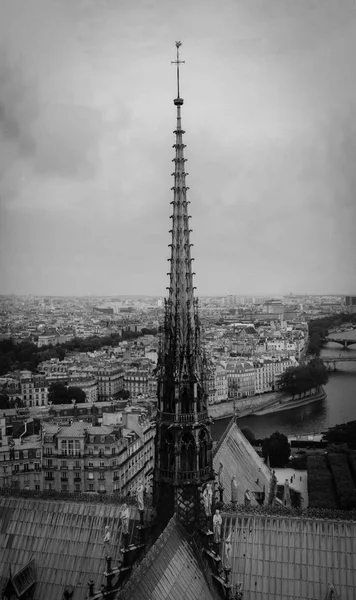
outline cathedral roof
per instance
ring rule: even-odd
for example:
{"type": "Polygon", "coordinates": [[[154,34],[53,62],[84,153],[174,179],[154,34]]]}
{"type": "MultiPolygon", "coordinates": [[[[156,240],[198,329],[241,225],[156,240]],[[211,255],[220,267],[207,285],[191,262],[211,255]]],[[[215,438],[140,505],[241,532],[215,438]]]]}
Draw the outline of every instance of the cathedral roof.
{"type": "Polygon", "coordinates": [[[220,477],[224,489],[223,496],[224,503],[229,503],[231,500],[231,481],[233,476],[236,477],[238,488],[238,503],[243,505],[245,492],[249,490],[252,505],[256,505],[257,501],[254,492],[265,493],[265,502],[267,502],[272,473],[245,437],[233,419],[231,419],[215,450],[213,461],[214,471],[218,474],[220,465],[222,465],[222,469],[220,477]]]}
{"type": "Polygon", "coordinates": [[[223,539],[232,529],[231,584],[242,583],[246,600],[324,600],[330,597],[346,600],[354,600],[356,587],[356,522],[326,520],[296,517],[222,513],[223,519],[223,539]],[[334,587],[334,596],[330,591],[330,585],[334,587]]]}
{"type": "MultiPolygon", "coordinates": [[[[106,566],[105,558],[108,548],[103,542],[106,524],[111,532],[110,548],[114,565],[120,557],[121,546],[119,520],[122,505],[52,501],[13,497],[0,497],[0,596],[11,575],[17,574],[34,559],[36,575],[36,600],[62,600],[65,586],[73,586],[75,590],[75,600],[85,600],[88,590],[87,583],[93,576],[99,583],[104,583],[103,573],[106,566]]],[[[134,507],[130,507],[130,531],[131,537],[139,519],[138,510],[134,507]]],[[[148,513],[144,519],[150,519],[148,513]]]]}
{"type": "Polygon", "coordinates": [[[212,592],[204,575],[200,560],[192,542],[182,525],[178,521],[174,515],[161,535],[134,572],[125,588],[118,595],[119,600],[196,600],[200,599],[213,600],[218,597],[217,593],[212,592]]]}

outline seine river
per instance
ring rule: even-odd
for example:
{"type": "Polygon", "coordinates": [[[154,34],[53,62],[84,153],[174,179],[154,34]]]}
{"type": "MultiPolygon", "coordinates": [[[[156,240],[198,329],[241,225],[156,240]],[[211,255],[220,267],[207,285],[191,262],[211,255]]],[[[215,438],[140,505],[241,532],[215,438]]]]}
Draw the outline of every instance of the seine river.
{"type": "MultiPolygon", "coordinates": [[[[312,433],[318,433],[325,430],[329,427],[352,420],[356,420],[356,362],[341,362],[336,365],[338,371],[330,373],[329,381],[325,388],[327,399],[288,411],[261,416],[251,416],[240,419],[238,423],[240,428],[247,426],[252,430],[257,438],[267,437],[277,430],[288,435],[298,435],[312,433]]],[[[330,342],[322,350],[321,357],[335,357],[344,356],[356,358],[356,344],[345,350],[341,345],[330,342]]],[[[218,440],[230,419],[216,420],[212,427],[213,439],[218,440]]],[[[329,334],[335,338],[349,338],[356,339],[356,329],[346,332],[329,334]]]]}

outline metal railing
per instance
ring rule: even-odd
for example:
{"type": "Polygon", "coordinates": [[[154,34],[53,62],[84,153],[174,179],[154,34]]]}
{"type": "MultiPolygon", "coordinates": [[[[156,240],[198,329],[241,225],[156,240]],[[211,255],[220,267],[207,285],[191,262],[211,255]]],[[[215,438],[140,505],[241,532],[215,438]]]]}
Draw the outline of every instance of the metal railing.
{"type": "MultiPolygon", "coordinates": [[[[211,467],[207,466],[207,467],[197,470],[189,471],[179,471],[178,476],[178,481],[192,481],[210,474],[211,472],[211,467]]],[[[166,479],[175,480],[175,470],[160,469],[161,476],[166,479]]]]}
{"type": "Polygon", "coordinates": [[[182,413],[178,414],[159,411],[157,411],[157,417],[159,420],[171,423],[183,424],[187,424],[200,423],[206,421],[208,418],[208,412],[206,411],[201,412],[197,413],[182,413]]]}

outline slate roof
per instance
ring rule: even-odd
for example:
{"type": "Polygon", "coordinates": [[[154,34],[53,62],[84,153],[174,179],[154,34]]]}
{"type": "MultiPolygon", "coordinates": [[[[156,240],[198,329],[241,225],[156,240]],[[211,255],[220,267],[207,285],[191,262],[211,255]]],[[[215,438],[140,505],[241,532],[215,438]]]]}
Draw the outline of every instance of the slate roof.
{"type": "MultiPolygon", "coordinates": [[[[262,459],[257,453],[242,433],[232,418],[215,449],[213,460],[214,471],[218,473],[220,464],[224,465],[221,475],[222,483],[224,487],[223,498],[224,503],[231,503],[231,479],[235,474],[238,484],[238,503],[243,505],[246,490],[253,492],[261,492],[265,489],[265,503],[267,503],[270,484],[272,474],[270,470],[264,463],[262,459]]],[[[250,493],[251,501],[252,506],[258,504],[253,493],[250,493]]]]}
{"type": "Polygon", "coordinates": [[[129,582],[117,596],[118,600],[215,600],[219,595],[210,590],[201,565],[185,531],[174,515],[169,523],[130,578],[129,582]]]}
{"type": "Polygon", "coordinates": [[[356,522],[336,521],[290,517],[222,513],[223,519],[223,539],[225,539],[230,526],[233,530],[232,537],[232,564],[231,581],[233,585],[243,582],[244,600],[323,600],[327,597],[329,584],[333,583],[338,597],[343,600],[355,600],[356,588],[356,522]]]}
{"type": "MultiPolygon", "coordinates": [[[[121,532],[119,525],[120,505],[66,502],[62,501],[35,500],[12,497],[0,497],[0,595],[9,577],[11,565],[12,574],[16,573],[34,558],[36,567],[36,600],[61,600],[65,585],[73,585],[75,589],[74,600],[84,600],[88,592],[87,581],[93,577],[97,588],[104,582],[103,573],[106,567],[105,556],[108,549],[104,547],[105,524],[109,526],[111,534],[110,549],[114,566],[120,556],[121,532]]],[[[138,509],[130,507],[130,526],[131,540],[139,518],[138,509]]],[[[148,509],[144,520],[150,520],[152,514],[148,509]]]]}

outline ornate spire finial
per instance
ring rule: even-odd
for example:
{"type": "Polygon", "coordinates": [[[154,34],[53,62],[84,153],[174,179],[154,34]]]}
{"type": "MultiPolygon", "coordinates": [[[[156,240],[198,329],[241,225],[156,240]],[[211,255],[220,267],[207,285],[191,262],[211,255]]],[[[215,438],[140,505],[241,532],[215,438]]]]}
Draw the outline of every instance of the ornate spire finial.
{"type": "Polygon", "coordinates": [[[177,50],[177,54],[176,61],[171,61],[171,64],[176,64],[177,66],[177,98],[180,98],[179,92],[180,94],[179,85],[179,65],[185,63],[185,61],[181,61],[179,57],[179,49],[182,44],[180,41],[176,41],[175,45],[176,45],[177,50]]]}

